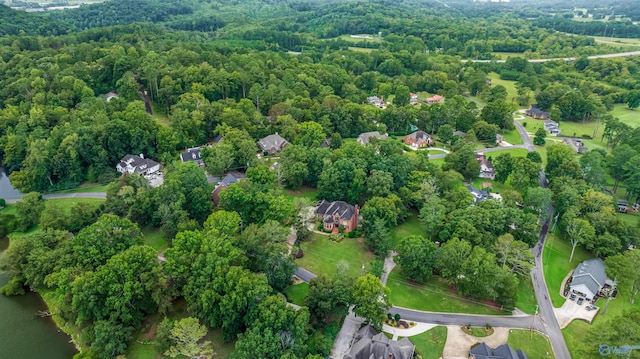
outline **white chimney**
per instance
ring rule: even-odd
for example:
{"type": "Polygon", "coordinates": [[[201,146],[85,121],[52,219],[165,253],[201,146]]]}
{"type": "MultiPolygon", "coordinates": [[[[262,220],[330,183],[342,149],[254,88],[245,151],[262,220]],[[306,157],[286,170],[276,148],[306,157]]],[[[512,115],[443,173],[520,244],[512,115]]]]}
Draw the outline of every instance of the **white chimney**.
{"type": "Polygon", "coordinates": [[[142,153],[138,156],[143,159],[144,159],[144,155],[142,153]]]}

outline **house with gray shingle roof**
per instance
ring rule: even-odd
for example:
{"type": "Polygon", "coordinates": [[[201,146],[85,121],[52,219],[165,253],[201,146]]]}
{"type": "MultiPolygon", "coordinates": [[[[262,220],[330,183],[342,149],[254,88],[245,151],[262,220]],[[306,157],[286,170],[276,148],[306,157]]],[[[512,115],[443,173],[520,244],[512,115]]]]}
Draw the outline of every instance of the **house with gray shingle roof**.
{"type": "Polygon", "coordinates": [[[367,325],[359,330],[355,337],[349,353],[344,356],[344,359],[412,359],[415,353],[415,347],[407,337],[403,338],[397,341],[390,339],[383,333],[379,333],[369,325],[367,325]]]}
{"type": "Polygon", "coordinates": [[[323,220],[323,229],[337,233],[340,226],[344,227],[344,232],[350,232],[357,228],[358,223],[359,209],[357,205],[353,206],[343,201],[330,202],[325,200],[321,200],[316,207],[316,216],[323,220]]]}
{"type": "Polygon", "coordinates": [[[266,154],[272,155],[280,152],[290,143],[283,138],[277,133],[270,135],[258,141],[258,145],[262,152],[266,154]]]}
{"type": "Polygon", "coordinates": [[[231,185],[240,181],[240,178],[237,177],[231,174],[227,174],[215,187],[215,188],[212,192],[212,199],[215,205],[219,207],[220,199],[219,195],[221,191],[230,187],[231,185]]]}
{"type": "Polygon", "coordinates": [[[368,132],[360,134],[357,139],[357,142],[363,145],[367,145],[372,137],[382,140],[387,138],[389,136],[386,134],[382,135],[379,131],[371,131],[373,132],[368,132]]]}
{"type": "Polygon", "coordinates": [[[201,148],[199,147],[195,147],[191,148],[188,148],[180,155],[182,163],[185,163],[190,161],[195,162],[198,166],[203,167],[204,163],[202,159],[201,158],[201,148]]]}
{"type": "Polygon", "coordinates": [[[608,279],[605,271],[606,267],[601,258],[594,258],[580,263],[572,275],[570,286],[570,292],[574,293],[580,296],[584,296],[588,302],[589,301],[593,300],[595,296],[599,294],[605,286],[610,287],[614,287],[614,282],[608,279]]]}
{"type": "Polygon", "coordinates": [[[483,342],[478,344],[470,349],[470,359],[526,359],[530,358],[520,349],[516,351],[510,345],[506,344],[501,345],[494,349],[491,349],[487,344],[483,342]]]}

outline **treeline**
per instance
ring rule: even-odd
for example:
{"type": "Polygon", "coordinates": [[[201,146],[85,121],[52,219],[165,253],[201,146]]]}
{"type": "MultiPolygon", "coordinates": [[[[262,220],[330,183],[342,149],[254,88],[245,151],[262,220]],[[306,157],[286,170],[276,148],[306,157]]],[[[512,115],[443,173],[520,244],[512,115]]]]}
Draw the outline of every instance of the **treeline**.
{"type": "Polygon", "coordinates": [[[613,36],[623,38],[636,38],[640,37],[640,26],[634,24],[630,21],[617,21],[613,22],[593,21],[575,21],[562,17],[541,17],[533,21],[533,24],[540,27],[553,30],[586,36],[613,36]]]}

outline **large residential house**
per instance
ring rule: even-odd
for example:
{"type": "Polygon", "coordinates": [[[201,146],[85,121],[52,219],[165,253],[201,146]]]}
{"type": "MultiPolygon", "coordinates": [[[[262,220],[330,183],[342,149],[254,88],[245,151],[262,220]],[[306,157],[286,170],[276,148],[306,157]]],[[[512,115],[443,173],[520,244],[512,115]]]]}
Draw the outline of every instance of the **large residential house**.
{"type": "Polygon", "coordinates": [[[424,131],[418,130],[408,135],[403,138],[403,142],[408,145],[414,149],[422,148],[423,147],[432,146],[435,142],[429,134],[424,131]]]}
{"type": "Polygon", "coordinates": [[[371,132],[368,132],[360,134],[357,139],[357,142],[363,145],[367,145],[371,137],[377,138],[381,140],[385,139],[389,136],[386,134],[383,135],[378,132],[380,131],[375,131],[371,132]]]}
{"type": "Polygon", "coordinates": [[[495,171],[494,166],[491,161],[487,160],[486,156],[484,154],[480,153],[476,153],[475,156],[476,161],[478,161],[480,165],[480,170],[479,177],[482,178],[494,180],[495,178],[495,171]]]}
{"type": "Polygon", "coordinates": [[[359,206],[353,206],[343,201],[330,202],[323,200],[318,203],[316,210],[316,216],[323,220],[323,228],[328,231],[331,231],[337,234],[341,225],[346,233],[354,230],[358,227],[359,206]]]}
{"type": "Polygon", "coordinates": [[[414,93],[410,93],[410,104],[413,105],[417,105],[418,103],[418,95],[414,93]]]}
{"type": "Polygon", "coordinates": [[[180,155],[182,163],[191,162],[189,161],[195,162],[198,166],[202,167],[204,166],[204,162],[201,158],[201,147],[194,147],[192,148],[188,148],[180,155]]]}
{"type": "Polygon", "coordinates": [[[384,109],[386,108],[383,100],[377,96],[369,96],[371,97],[367,97],[367,102],[370,104],[382,109],[384,109]]]}
{"type": "Polygon", "coordinates": [[[573,273],[569,287],[569,291],[583,297],[588,301],[594,300],[596,296],[607,293],[616,284],[608,278],[605,271],[606,267],[601,258],[595,258],[581,262],[573,273]]]}
{"type": "Polygon", "coordinates": [[[476,345],[470,349],[470,353],[469,358],[472,359],[526,359],[530,358],[520,349],[516,351],[510,345],[506,344],[501,345],[494,349],[491,349],[487,344],[483,342],[476,345]]]}
{"type": "Polygon", "coordinates": [[[137,155],[129,155],[124,156],[116,166],[117,171],[123,174],[130,174],[137,173],[138,175],[145,176],[150,175],[159,171],[160,169],[160,164],[150,159],[145,159],[143,154],[137,155]]]}
{"type": "Polygon", "coordinates": [[[425,102],[428,104],[440,103],[444,101],[444,97],[439,95],[433,95],[435,96],[426,99],[425,102]]]}
{"type": "Polygon", "coordinates": [[[258,145],[262,152],[266,154],[271,155],[281,152],[289,143],[288,141],[283,138],[277,133],[270,135],[258,141],[258,145]]]}
{"type": "Polygon", "coordinates": [[[530,117],[543,120],[547,120],[551,117],[549,113],[542,110],[541,110],[537,104],[531,104],[529,108],[525,112],[526,115],[530,117]]]}
{"type": "Polygon", "coordinates": [[[502,200],[502,196],[500,194],[496,193],[491,193],[485,190],[480,190],[476,188],[471,185],[465,185],[466,189],[470,192],[474,200],[474,203],[478,203],[488,199],[493,199],[502,200]]]}
{"type": "Polygon", "coordinates": [[[216,207],[218,207],[220,202],[220,196],[219,196],[221,192],[222,191],[228,188],[233,184],[239,182],[240,178],[237,177],[231,174],[227,174],[222,181],[221,181],[217,184],[212,192],[212,199],[216,207]]]}
{"type": "Polygon", "coordinates": [[[397,341],[390,339],[383,333],[379,333],[369,325],[367,325],[359,330],[350,349],[349,353],[344,356],[344,359],[413,359],[415,352],[415,347],[407,337],[403,338],[397,341]]]}
{"type": "Polygon", "coordinates": [[[560,134],[559,124],[556,122],[552,120],[545,120],[544,122],[544,126],[545,130],[549,132],[550,135],[557,136],[560,134]]]}

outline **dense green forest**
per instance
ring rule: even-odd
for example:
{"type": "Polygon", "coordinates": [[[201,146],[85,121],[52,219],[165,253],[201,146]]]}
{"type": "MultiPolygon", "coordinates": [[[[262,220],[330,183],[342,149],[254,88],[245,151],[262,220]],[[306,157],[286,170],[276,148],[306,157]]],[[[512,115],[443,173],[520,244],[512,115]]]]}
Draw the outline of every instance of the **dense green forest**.
{"type": "Polygon", "coordinates": [[[640,244],[637,226],[616,217],[613,197],[600,191],[611,177],[617,198],[640,200],[640,128],[614,117],[614,110],[640,108],[640,57],[589,60],[586,55],[619,51],[616,46],[597,44],[592,37],[560,34],[539,21],[509,15],[518,7],[472,13],[453,3],[451,9],[430,1],[381,2],[341,1],[113,1],[60,12],[29,14],[1,7],[0,42],[0,155],[14,186],[26,194],[13,213],[0,213],[0,234],[28,232],[13,238],[3,260],[13,279],[1,291],[8,296],[23,293],[28,286],[47,293],[59,316],[74,329],[83,351],[78,358],[111,358],[124,353],[147,317],[158,318],[157,353],[180,353],[175,339],[185,327],[198,328],[197,343],[208,329],[221,329],[226,342],[236,343],[232,358],[317,358],[327,356],[347,307],[354,304],[358,315],[380,327],[388,309],[387,290],[379,282],[381,261],[391,249],[397,250],[402,277],[421,284],[436,276],[464,297],[489,302],[511,311],[518,300],[520,283],[526,283],[533,258],[522,254],[537,243],[540,225],[555,199],[561,234],[571,237],[577,227],[590,234],[579,241],[596,256],[618,258],[629,245],[640,244]],[[343,236],[363,237],[366,249],[378,257],[369,275],[357,277],[340,264],[334,277],[322,274],[308,285],[310,293],[299,312],[286,305],[283,295],[297,266],[287,244],[291,227],[296,229],[294,253],[313,238],[314,221],[303,214],[310,203],[290,194],[303,188],[315,190],[318,198],[360,205],[362,229],[343,236]],[[500,201],[488,200],[477,204],[462,182],[471,182],[480,172],[474,151],[496,145],[496,135],[514,133],[513,111],[536,103],[562,126],[578,130],[567,135],[602,144],[579,158],[565,144],[545,144],[546,131],[536,134],[537,151],[521,157],[507,153],[495,156],[496,183],[506,187],[500,201]],[[56,206],[45,206],[39,193],[72,188],[84,182],[109,183],[106,202],[95,210],[80,204],[65,215],[56,206]],[[164,164],[164,184],[154,189],[140,176],[117,176],[115,166],[125,154],[143,154],[164,164]],[[429,133],[451,152],[439,163],[429,160],[428,151],[414,151],[396,139],[417,128],[429,133]],[[220,193],[220,208],[214,210],[206,172],[220,177],[232,168],[246,173],[247,178],[220,193]],[[272,161],[257,157],[256,140],[277,132],[291,143],[272,161]],[[205,168],[178,162],[178,152],[211,142],[219,135],[223,141],[202,151],[205,168]],[[141,228],[157,228],[169,241],[162,254],[145,244],[141,228]],[[413,216],[421,234],[392,241],[391,231],[413,216]],[[359,134],[370,131],[386,132],[391,138],[363,146],[354,140],[359,134]],[[526,57],[577,56],[576,61],[527,62],[526,57]],[[513,53],[505,62],[466,63],[462,59],[494,59],[499,52],[513,53]],[[538,187],[538,174],[543,167],[550,180],[550,189],[538,187]],[[368,104],[369,95],[384,98],[385,110],[368,104]],[[179,305],[190,318],[175,321],[171,313],[179,305]],[[438,93],[446,101],[427,106],[423,99],[438,93]],[[411,105],[411,93],[419,94],[421,105],[411,105]],[[113,91],[120,96],[107,101],[104,95],[113,91]],[[366,40],[349,36],[368,34],[366,40]]]}

